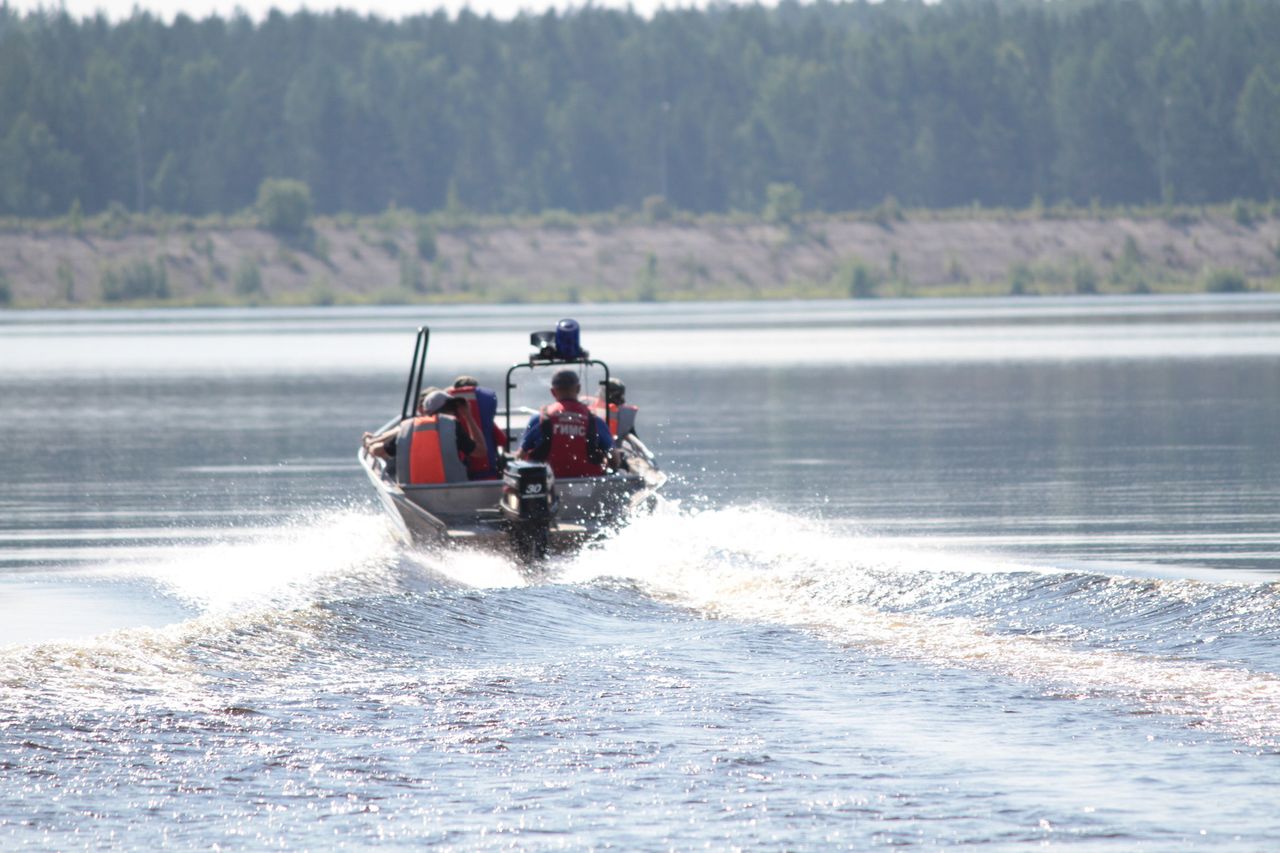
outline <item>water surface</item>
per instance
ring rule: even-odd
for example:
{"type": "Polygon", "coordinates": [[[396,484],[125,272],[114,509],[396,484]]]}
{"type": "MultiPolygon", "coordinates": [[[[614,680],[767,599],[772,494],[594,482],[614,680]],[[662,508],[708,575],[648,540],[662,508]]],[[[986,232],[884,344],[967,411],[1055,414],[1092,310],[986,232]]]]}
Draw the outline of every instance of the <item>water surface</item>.
{"type": "Polygon", "coordinates": [[[0,823],[5,847],[322,847],[593,848],[975,846],[993,849],[1270,849],[1280,837],[1274,809],[1280,738],[1280,453],[1280,301],[1272,297],[248,311],[0,314],[0,823]],[[494,386],[534,331],[570,314],[582,321],[585,345],[625,379],[644,437],[675,476],[660,512],[532,581],[496,555],[408,550],[395,544],[353,459],[357,437],[398,409],[415,326],[433,327],[431,380],[469,371],[494,386]]]}

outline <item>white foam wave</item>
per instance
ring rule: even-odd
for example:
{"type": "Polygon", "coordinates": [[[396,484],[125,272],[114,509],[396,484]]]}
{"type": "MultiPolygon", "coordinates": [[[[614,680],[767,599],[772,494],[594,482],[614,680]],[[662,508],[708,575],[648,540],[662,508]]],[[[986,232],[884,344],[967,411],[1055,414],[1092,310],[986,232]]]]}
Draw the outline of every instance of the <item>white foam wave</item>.
{"type": "Polygon", "coordinates": [[[224,543],[172,546],[150,560],[115,564],[59,576],[63,580],[115,581],[149,586],[183,603],[196,616],[162,627],[133,625],[86,638],[11,645],[0,649],[0,705],[14,712],[30,709],[118,708],[152,706],[206,708],[224,706],[237,684],[226,682],[218,661],[241,682],[263,676],[278,680],[292,661],[308,654],[332,615],[320,604],[341,597],[384,593],[397,587],[399,551],[381,516],[355,511],[335,511],[245,538],[242,531],[224,543]]]}
{"type": "Polygon", "coordinates": [[[177,545],[153,554],[146,562],[113,566],[100,573],[149,582],[204,614],[218,614],[259,607],[282,609],[305,606],[322,597],[379,587],[387,582],[398,553],[394,538],[380,517],[359,511],[344,510],[324,513],[315,519],[300,519],[284,526],[266,530],[245,542],[242,537],[206,545],[177,545]]]}
{"type": "MultiPolygon", "coordinates": [[[[836,535],[818,523],[767,510],[736,508],[698,513],[667,513],[639,521],[600,549],[584,553],[561,570],[560,580],[584,583],[607,575],[632,579],[664,599],[711,616],[789,625],[815,631],[832,640],[932,665],[982,670],[1040,685],[1048,692],[1069,696],[1119,698],[1147,711],[1177,715],[1252,743],[1280,742],[1280,678],[1271,673],[1174,658],[1078,647],[1055,637],[1001,634],[982,618],[941,617],[910,610],[913,595],[927,601],[939,584],[955,583],[957,574],[1042,572],[1042,568],[902,546],[874,538],[836,535]],[[892,600],[892,610],[875,606],[881,595],[892,600]]],[[[1189,583],[1206,595],[1205,584],[1169,581],[1171,595],[1187,597],[1189,583]]],[[[1116,578],[1117,583],[1153,583],[1116,578]]]]}
{"type": "Polygon", "coordinates": [[[425,572],[458,586],[481,589],[500,589],[525,587],[530,581],[509,558],[489,552],[459,548],[441,548],[439,549],[417,550],[405,555],[406,560],[425,572]]]}
{"type": "Polygon", "coordinates": [[[58,573],[58,583],[66,588],[79,584],[100,598],[105,584],[120,600],[145,599],[147,589],[181,606],[187,617],[166,625],[141,622],[142,607],[118,608],[115,629],[73,639],[43,639],[0,646],[0,705],[15,713],[30,711],[178,707],[214,710],[238,702],[237,695],[252,689],[281,690],[308,670],[294,665],[299,659],[335,653],[321,636],[335,616],[324,604],[344,599],[386,596],[406,591],[405,583],[416,570],[431,583],[486,589],[522,587],[528,582],[515,563],[498,555],[465,549],[403,550],[381,513],[338,509],[262,531],[236,530],[217,542],[186,543],[146,549],[144,557],[131,548],[129,559],[58,573]]]}
{"type": "Polygon", "coordinates": [[[155,707],[215,710],[235,703],[234,694],[259,677],[273,677],[284,669],[283,664],[306,654],[329,619],[318,607],[292,611],[264,610],[205,616],[159,628],[141,627],[124,629],[81,641],[57,641],[0,648],[0,703],[9,714],[64,712],[92,709],[119,710],[155,707]],[[224,658],[236,677],[229,679],[224,671],[209,665],[211,659],[224,658]]]}

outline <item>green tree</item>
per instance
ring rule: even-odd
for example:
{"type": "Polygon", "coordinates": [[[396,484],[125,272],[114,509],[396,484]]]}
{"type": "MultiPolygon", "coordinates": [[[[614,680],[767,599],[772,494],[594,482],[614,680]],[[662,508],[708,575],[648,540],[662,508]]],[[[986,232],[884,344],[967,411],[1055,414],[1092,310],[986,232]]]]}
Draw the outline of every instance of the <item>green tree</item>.
{"type": "Polygon", "coordinates": [[[1055,70],[1054,117],[1058,138],[1058,156],[1054,165],[1062,196],[1078,202],[1086,202],[1095,198],[1110,202],[1128,203],[1154,199],[1158,193],[1155,164],[1142,150],[1131,116],[1123,97],[1126,92],[1140,91],[1131,63],[1119,55],[1116,45],[1104,42],[1090,51],[1069,53],[1055,70]]]}
{"type": "Polygon", "coordinates": [[[1240,95],[1235,122],[1235,128],[1245,149],[1254,157],[1267,183],[1270,195],[1275,195],[1280,189],[1280,81],[1274,81],[1269,73],[1260,66],[1252,71],[1240,95]]]}
{"type": "Polygon", "coordinates": [[[141,213],[146,205],[145,188],[138,185],[146,180],[145,154],[143,150],[144,136],[148,131],[143,110],[134,98],[128,72],[119,60],[109,54],[104,47],[95,51],[88,59],[84,80],[76,87],[76,99],[85,106],[81,132],[89,144],[85,144],[81,155],[83,166],[83,202],[90,209],[101,209],[114,201],[141,213]]]}
{"type": "Polygon", "coordinates": [[[232,212],[253,204],[265,178],[288,175],[308,185],[317,213],[376,213],[391,204],[428,213],[460,200],[474,213],[589,212],[641,208],[647,196],[663,195],[675,209],[697,212],[765,209],[770,183],[795,185],[805,210],[870,209],[889,194],[912,206],[1055,204],[1060,201],[1152,204],[1166,195],[1203,202],[1267,196],[1280,184],[1276,123],[1280,59],[1280,5],[1272,0],[1180,0],[1168,3],[1001,0],[945,2],[835,3],[664,10],[654,14],[592,7],[505,20],[444,12],[394,22],[339,13],[161,20],[146,14],[119,21],[0,10],[0,211],[24,216],[57,214],[79,197],[89,217],[117,204],[197,213],[232,212]]]}
{"type": "Polygon", "coordinates": [[[75,197],[75,190],[80,184],[80,161],[75,155],[61,147],[49,128],[23,113],[0,142],[0,210],[17,215],[50,216],[67,209],[75,197]]]}

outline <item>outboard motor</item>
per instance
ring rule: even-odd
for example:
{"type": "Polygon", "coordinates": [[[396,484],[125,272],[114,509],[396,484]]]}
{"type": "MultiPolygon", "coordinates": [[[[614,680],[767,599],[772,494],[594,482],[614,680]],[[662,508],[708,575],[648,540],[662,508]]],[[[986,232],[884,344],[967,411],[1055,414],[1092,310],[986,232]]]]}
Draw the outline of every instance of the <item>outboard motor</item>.
{"type": "Polygon", "coordinates": [[[549,528],[559,508],[553,471],[546,463],[521,460],[512,460],[507,463],[503,476],[503,488],[500,509],[509,531],[513,549],[521,561],[529,566],[545,558],[549,528]]]}

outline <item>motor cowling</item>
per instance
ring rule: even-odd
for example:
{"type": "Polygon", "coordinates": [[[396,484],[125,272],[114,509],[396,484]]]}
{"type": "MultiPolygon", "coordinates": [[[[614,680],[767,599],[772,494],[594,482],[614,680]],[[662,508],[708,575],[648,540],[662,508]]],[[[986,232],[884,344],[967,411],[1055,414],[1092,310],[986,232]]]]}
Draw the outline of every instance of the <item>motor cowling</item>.
{"type": "Polygon", "coordinates": [[[550,521],[558,508],[554,474],[546,463],[523,460],[513,460],[508,462],[503,475],[503,490],[500,507],[504,517],[512,521],[550,521]]]}

